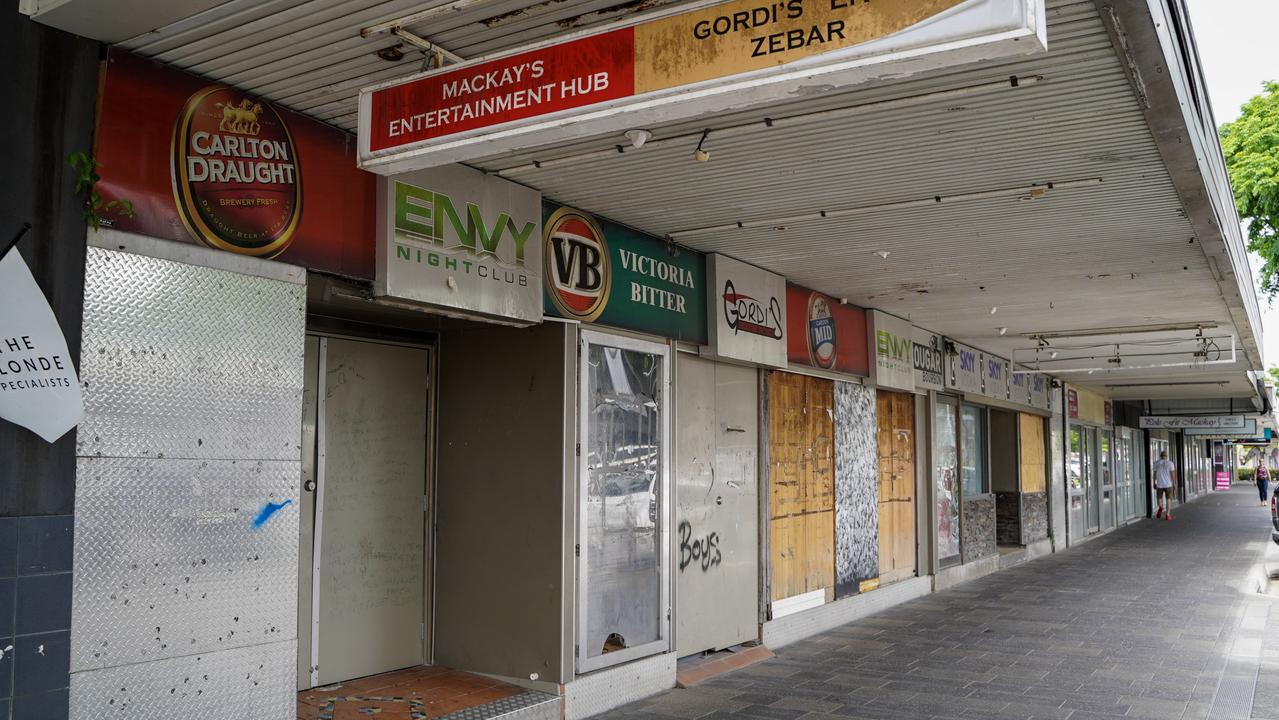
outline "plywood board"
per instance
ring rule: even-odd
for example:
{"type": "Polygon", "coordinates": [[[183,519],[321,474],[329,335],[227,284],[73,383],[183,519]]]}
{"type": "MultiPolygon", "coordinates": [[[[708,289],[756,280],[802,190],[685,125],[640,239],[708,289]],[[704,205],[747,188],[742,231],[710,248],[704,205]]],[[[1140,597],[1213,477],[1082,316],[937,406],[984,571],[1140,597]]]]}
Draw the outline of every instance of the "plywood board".
{"type": "Polygon", "coordinates": [[[769,408],[770,518],[772,598],[779,599],[834,586],[834,461],[833,381],[773,371],[769,377],[769,408]]]}
{"type": "Polygon", "coordinates": [[[913,575],[915,570],[915,463],[914,400],[909,394],[881,391],[877,395],[877,429],[879,472],[880,573],[885,583],[913,575]]]}
{"type": "Polygon", "coordinates": [[[1023,493],[1040,493],[1046,491],[1046,476],[1044,420],[1039,416],[1022,413],[1019,417],[1020,431],[1020,467],[1021,489],[1023,493]]]}

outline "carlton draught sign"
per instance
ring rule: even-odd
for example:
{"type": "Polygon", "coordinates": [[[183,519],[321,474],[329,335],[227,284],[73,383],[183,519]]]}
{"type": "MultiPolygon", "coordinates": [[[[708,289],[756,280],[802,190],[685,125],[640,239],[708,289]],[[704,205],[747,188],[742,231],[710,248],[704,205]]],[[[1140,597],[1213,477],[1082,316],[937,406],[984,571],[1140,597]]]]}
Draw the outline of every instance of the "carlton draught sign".
{"type": "Polygon", "coordinates": [[[358,170],[351,136],[310,118],[273,105],[265,99],[112,48],[108,53],[101,91],[95,150],[101,179],[96,186],[104,201],[128,200],[137,211],[133,217],[110,215],[106,219],[115,229],[169,240],[200,244],[223,251],[278,260],[311,269],[366,280],[373,280],[375,176],[358,170]]]}
{"type": "Polygon", "coordinates": [[[302,190],[296,148],[285,122],[268,103],[260,102],[226,87],[214,86],[200,90],[189,98],[176,122],[172,147],[172,176],[175,201],[184,225],[197,238],[212,247],[250,255],[272,257],[282,252],[291,243],[300,221],[302,190]]]}

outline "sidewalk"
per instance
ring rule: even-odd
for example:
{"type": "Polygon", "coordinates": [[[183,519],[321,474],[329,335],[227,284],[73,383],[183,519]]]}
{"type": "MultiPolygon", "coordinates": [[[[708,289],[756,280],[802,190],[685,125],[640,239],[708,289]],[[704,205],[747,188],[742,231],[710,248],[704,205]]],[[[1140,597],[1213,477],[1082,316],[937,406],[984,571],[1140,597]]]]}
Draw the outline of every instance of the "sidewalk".
{"type": "Polygon", "coordinates": [[[685,690],[673,690],[605,715],[620,720],[664,720],[670,718],[756,718],[776,720],[967,718],[1046,718],[1082,720],[1102,717],[1279,719],[1279,596],[1258,594],[1259,564],[1269,542],[1269,511],[1257,505],[1255,491],[1241,487],[1229,493],[1211,495],[1181,508],[1173,521],[1142,521],[1080,546],[921,599],[782,649],[776,658],[685,690]]]}

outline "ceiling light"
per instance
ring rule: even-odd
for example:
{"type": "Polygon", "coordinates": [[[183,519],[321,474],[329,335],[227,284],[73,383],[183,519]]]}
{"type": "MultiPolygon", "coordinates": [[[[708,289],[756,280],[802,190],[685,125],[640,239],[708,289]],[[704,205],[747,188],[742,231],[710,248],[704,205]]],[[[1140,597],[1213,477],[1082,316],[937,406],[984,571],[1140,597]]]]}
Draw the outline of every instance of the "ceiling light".
{"type": "Polygon", "coordinates": [[[398,62],[404,58],[404,53],[402,50],[402,44],[395,44],[397,45],[381,48],[374,53],[381,59],[390,62],[398,62]]]}
{"type": "Polygon", "coordinates": [[[891,251],[879,250],[881,251],[876,251],[876,255],[885,260],[891,255],[891,251]]]}
{"type": "Polygon", "coordinates": [[[696,148],[694,156],[696,161],[700,163],[708,162],[710,158],[710,152],[702,148],[709,135],[710,130],[704,130],[696,148]]]}
{"type": "Polygon", "coordinates": [[[642,147],[652,136],[652,132],[642,129],[628,130],[624,133],[625,137],[630,141],[633,148],[638,149],[642,147]]]}
{"type": "Polygon", "coordinates": [[[1054,351],[1050,353],[1050,357],[1051,359],[1055,359],[1057,358],[1059,354],[1057,351],[1054,351]]]}
{"type": "Polygon", "coordinates": [[[1001,327],[997,329],[1000,336],[1004,336],[1007,334],[1008,328],[1006,327],[1001,327]]]}
{"type": "Polygon", "coordinates": [[[992,315],[996,314],[998,310],[998,306],[995,306],[990,309],[990,314],[992,315]]]}

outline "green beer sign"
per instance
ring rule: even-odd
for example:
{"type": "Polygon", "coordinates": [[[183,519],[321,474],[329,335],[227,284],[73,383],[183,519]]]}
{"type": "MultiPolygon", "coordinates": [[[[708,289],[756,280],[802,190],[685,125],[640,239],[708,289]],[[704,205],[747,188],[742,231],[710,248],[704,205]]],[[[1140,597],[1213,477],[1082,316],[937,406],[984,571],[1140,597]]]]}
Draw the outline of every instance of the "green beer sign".
{"type": "Polygon", "coordinates": [[[628,329],[699,344],[707,343],[706,270],[705,256],[574,209],[543,202],[543,272],[544,310],[548,315],[628,329]]]}

